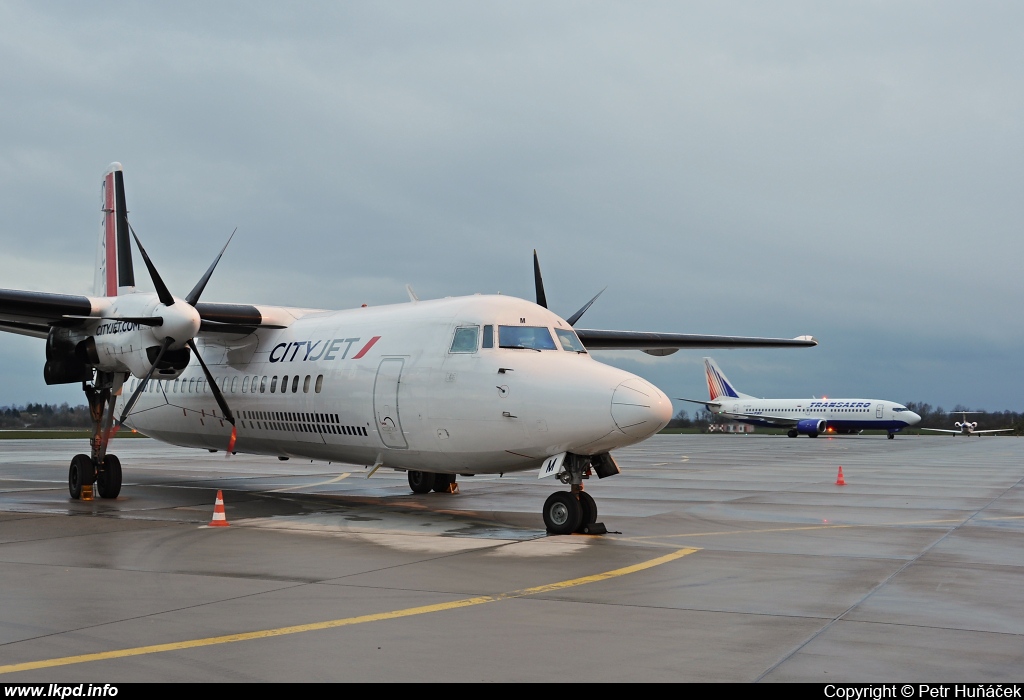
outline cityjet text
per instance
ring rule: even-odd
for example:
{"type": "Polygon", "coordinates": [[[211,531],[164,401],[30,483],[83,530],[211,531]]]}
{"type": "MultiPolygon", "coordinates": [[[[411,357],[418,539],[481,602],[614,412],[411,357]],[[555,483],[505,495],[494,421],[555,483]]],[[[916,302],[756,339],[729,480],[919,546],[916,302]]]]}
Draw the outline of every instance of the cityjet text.
{"type": "Polygon", "coordinates": [[[347,359],[355,346],[359,349],[351,356],[351,359],[361,359],[381,337],[375,336],[364,344],[359,345],[361,338],[337,338],[326,340],[311,340],[280,343],[271,350],[269,357],[270,362],[317,361],[330,361],[340,359],[347,359]]]}

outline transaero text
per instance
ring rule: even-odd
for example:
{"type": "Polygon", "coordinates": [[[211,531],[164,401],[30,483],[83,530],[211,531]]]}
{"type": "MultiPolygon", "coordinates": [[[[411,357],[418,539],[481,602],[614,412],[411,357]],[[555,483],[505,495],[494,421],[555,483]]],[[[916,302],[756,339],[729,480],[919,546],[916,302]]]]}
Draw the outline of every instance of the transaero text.
{"type": "Polygon", "coordinates": [[[886,698],[1021,698],[1021,686],[1017,684],[874,684],[841,685],[829,684],[824,687],[824,696],[830,698],[840,698],[844,700],[873,700],[886,698]]]}

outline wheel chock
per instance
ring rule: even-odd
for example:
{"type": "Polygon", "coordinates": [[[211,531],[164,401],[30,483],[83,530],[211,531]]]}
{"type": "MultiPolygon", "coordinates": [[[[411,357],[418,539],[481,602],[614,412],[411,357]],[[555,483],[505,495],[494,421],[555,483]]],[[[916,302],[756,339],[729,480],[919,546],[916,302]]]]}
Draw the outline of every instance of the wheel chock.
{"type": "Polygon", "coordinates": [[[448,484],[444,491],[445,493],[454,494],[459,494],[459,488],[457,482],[453,482],[448,484]]]}
{"type": "Polygon", "coordinates": [[[86,484],[82,486],[80,501],[93,501],[93,484],[86,484]]]}
{"type": "Polygon", "coordinates": [[[580,533],[590,535],[600,535],[607,534],[606,526],[602,523],[591,523],[593,524],[584,525],[577,531],[580,533]]]}

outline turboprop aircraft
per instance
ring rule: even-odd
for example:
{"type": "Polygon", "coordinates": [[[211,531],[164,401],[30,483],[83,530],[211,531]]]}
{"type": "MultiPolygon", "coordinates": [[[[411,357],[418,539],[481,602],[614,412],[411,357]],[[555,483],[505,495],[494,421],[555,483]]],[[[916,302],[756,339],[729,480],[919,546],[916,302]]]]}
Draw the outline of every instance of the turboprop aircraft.
{"type": "Polygon", "coordinates": [[[977,430],[978,423],[968,421],[965,415],[981,413],[976,411],[953,411],[962,415],[963,420],[954,422],[956,430],[928,428],[920,428],[923,430],[969,436],[1006,432],[1012,432],[1014,428],[981,430],[977,430]]]}
{"type": "Polygon", "coordinates": [[[594,474],[603,479],[620,472],[610,451],[645,440],[665,426],[673,413],[666,394],[640,377],[594,360],[588,351],[633,349],[664,356],[681,348],[808,347],[818,344],[810,335],[789,339],[578,329],[573,328],[594,299],[566,320],[548,309],[539,265],[534,252],[536,303],[503,295],[480,295],[420,301],[410,292],[410,303],[334,311],[199,301],[224,248],[185,298],[172,295],[128,220],[121,164],[110,165],[101,186],[102,216],[93,296],[0,289],[0,330],[46,339],[45,383],[82,383],[93,420],[89,454],[76,454],[69,467],[69,493],[76,500],[95,483],[101,498],[117,498],[122,484],[122,464],[108,449],[113,435],[123,425],[167,443],[206,449],[369,465],[405,471],[414,493],[455,491],[456,476],[538,469],[540,477],[553,476],[570,488],[550,495],[541,511],[549,532],[596,531],[597,507],[582,483],[594,474]],[[133,238],[156,292],[136,288],[131,246],[133,238]]]}
{"type": "Polygon", "coordinates": [[[694,403],[704,404],[711,412],[741,422],[765,427],[788,428],[787,435],[793,439],[801,434],[814,438],[821,434],[832,433],[849,434],[869,430],[887,430],[889,440],[904,428],[917,424],[921,419],[919,415],[900,404],[878,399],[760,399],[737,391],[712,358],[704,357],[709,400],[677,399],[694,403]]]}

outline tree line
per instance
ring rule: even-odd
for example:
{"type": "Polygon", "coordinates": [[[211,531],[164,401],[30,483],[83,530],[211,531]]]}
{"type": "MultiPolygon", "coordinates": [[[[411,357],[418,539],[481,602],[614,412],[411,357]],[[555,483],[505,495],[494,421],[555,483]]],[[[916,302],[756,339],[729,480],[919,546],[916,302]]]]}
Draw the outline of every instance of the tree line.
{"type": "MultiPolygon", "coordinates": [[[[65,402],[59,405],[53,404],[31,403],[19,406],[0,406],[0,429],[90,429],[91,425],[88,407],[84,405],[72,406],[65,402]]],[[[928,403],[906,402],[906,407],[923,417],[917,427],[952,429],[954,422],[964,420],[959,412],[972,410],[959,404],[947,412],[940,406],[934,408],[928,403]]],[[[1024,435],[1024,413],[1009,411],[980,411],[967,416],[968,421],[977,422],[980,429],[1013,428],[1016,435],[1024,435]]],[[[667,428],[695,428],[706,432],[712,424],[726,423],[730,421],[705,409],[699,409],[692,416],[684,409],[676,413],[667,428]]]]}

